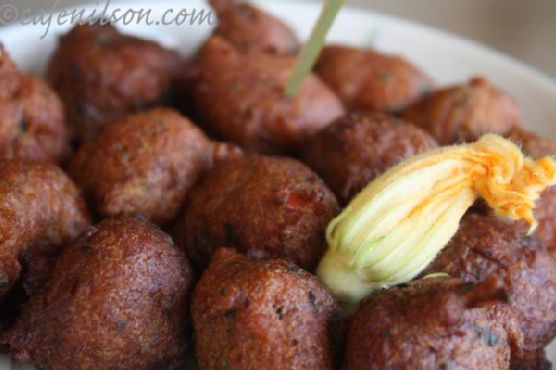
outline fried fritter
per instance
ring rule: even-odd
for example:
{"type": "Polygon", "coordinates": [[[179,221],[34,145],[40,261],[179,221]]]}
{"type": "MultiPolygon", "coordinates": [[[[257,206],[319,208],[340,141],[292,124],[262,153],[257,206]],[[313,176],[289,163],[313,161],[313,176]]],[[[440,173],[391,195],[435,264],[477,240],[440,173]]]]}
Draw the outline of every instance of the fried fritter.
{"type": "Polygon", "coordinates": [[[302,164],[289,158],[248,155],[234,158],[218,163],[190,193],[184,212],[184,216],[176,228],[176,241],[199,267],[206,266],[215,249],[225,246],[233,247],[254,257],[267,258],[286,258],[309,270],[315,267],[325,250],[324,230],[327,224],[339,211],[335,197],[318,176],[302,164]]]}
{"type": "Polygon", "coordinates": [[[432,82],[421,70],[400,56],[390,55],[371,50],[362,49],[338,45],[332,45],[324,48],[315,68],[315,72],[334,90],[349,109],[354,110],[374,111],[394,113],[398,112],[417,100],[432,87],[432,82]]]}
{"type": "Polygon", "coordinates": [[[470,214],[463,219],[458,232],[447,246],[427,269],[425,273],[444,272],[468,282],[483,282],[489,275],[495,275],[504,281],[505,287],[510,297],[511,306],[514,311],[522,329],[524,337],[524,357],[533,356],[553,339],[556,334],[556,268],[556,262],[536,240],[525,236],[524,229],[499,217],[470,214]]]}
{"type": "Polygon", "coordinates": [[[83,198],[80,192],[69,178],[56,166],[44,164],[35,164],[12,160],[0,160],[0,298],[5,295],[20,277],[21,269],[20,258],[23,253],[37,246],[53,244],[59,245],[74,238],[90,225],[90,218],[83,198]]]}
{"type": "Polygon", "coordinates": [[[441,89],[428,95],[410,107],[404,114],[405,118],[431,133],[441,145],[475,141],[487,133],[496,133],[502,135],[508,134],[513,128],[521,125],[522,118],[520,110],[512,98],[501,91],[484,78],[473,78],[468,83],[441,89]]]}
{"type": "Polygon", "coordinates": [[[0,43],[0,158],[9,159],[16,159],[56,164],[62,162],[69,153],[70,138],[64,115],[64,109],[59,98],[44,81],[34,76],[19,71],[0,43]]]}
{"type": "Polygon", "coordinates": [[[74,131],[76,141],[81,142],[85,139],[95,137],[102,127],[128,114],[142,110],[159,103],[168,95],[172,80],[182,64],[181,58],[174,52],[163,48],[155,42],[140,39],[119,33],[117,29],[109,25],[98,24],[77,26],[67,34],[61,37],[58,48],[50,59],[48,69],[48,80],[59,94],[65,104],[68,120],[74,131]]]}
{"type": "Polygon", "coordinates": [[[411,284],[407,287],[396,287],[375,294],[361,304],[351,324],[347,346],[345,370],[383,370],[387,369],[406,370],[454,369],[471,370],[508,370],[512,352],[519,351],[522,341],[520,329],[511,309],[505,304],[498,301],[500,294],[488,287],[469,285],[457,279],[428,278],[411,284]]]}
{"type": "Polygon", "coordinates": [[[187,119],[170,109],[164,108],[157,108],[124,118],[110,125],[95,139],[85,143],[75,156],[70,166],[70,173],[102,216],[107,217],[130,217],[141,216],[157,224],[164,224],[173,220],[182,204],[188,191],[195,183],[200,175],[210,164],[213,144],[187,119]]]}
{"type": "Polygon", "coordinates": [[[198,62],[199,71],[195,85],[195,101],[198,115],[201,122],[207,130],[218,138],[237,143],[248,151],[266,154],[281,154],[295,152],[307,138],[333,121],[345,112],[342,104],[332,91],[314,75],[307,77],[297,95],[291,98],[285,96],[285,86],[295,63],[295,57],[288,55],[276,55],[256,50],[241,51],[220,37],[213,37],[205,44],[200,53],[198,62]]]}
{"type": "Polygon", "coordinates": [[[214,34],[226,39],[237,47],[242,48],[252,48],[279,53],[296,53],[300,48],[300,43],[296,35],[292,29],[281,21],[269,14],[252,5],[244,3],[238,3],[231,0],[210,0],[209,2],[218,15],[218,24],[214,32],[214,34]]]}
{"type": "Polygon", "coordinates": [[[192,315],[194,324],[197,356],[200,368],[207,370],[304,369],[324,370],[336,368],[330,328],[335,315],[335,302],[330,292],[312,275],[283,260],[260,261],[241,255],[230,249],[221,249],[215,253],[209,267],[204,273],[195,290],[192,306],[192,315]]]}
{"type": "Polygon", "coordinates": [[[188,349],[184,339],[188,331],[186,322],[187,298],[192,278],[187,259],[173,244],[171,238],[156,227],[141,221],[129,219],[107,219],[87,231],[65,249],[54,265],[51,277],[45,288],[32,298],[21,317],[7,335],[12,355],[17,361],[30,362],[41,368],[52,370],[96,370],[101,369],[146,370],[169,368],[183,362],[188,349]]]}
{"type": "Polygon", "coordinates": [[[371,181],[399,162],[412,156],[436,147],[436,142],[429,134],[405,121],[379,113],[372,114],[350,114],[339,119],[318,133],[304,145],[304,162],[319,174],[336,195],[340,203],[345,205],[371,181]]]}

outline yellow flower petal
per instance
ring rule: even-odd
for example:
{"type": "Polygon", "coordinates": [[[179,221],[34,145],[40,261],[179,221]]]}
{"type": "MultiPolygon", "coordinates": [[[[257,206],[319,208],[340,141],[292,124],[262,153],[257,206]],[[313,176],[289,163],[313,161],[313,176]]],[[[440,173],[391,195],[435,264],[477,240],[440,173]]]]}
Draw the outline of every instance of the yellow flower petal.
{"type": "Polygon", "coordinates": [[[404,161],[369,184],[327,228],[326,236],[329,247],[318,269],[318,275],[332,290],[336,295],[348,302],[356,302],[375,290],[410,281],[426,268],[457,231],[461,218],[478,197],[482,197],[497,214],[514,220],[523,219],[529,224],[531,233],[537,226],[533,213],[535,202],[546,187],[556,183],[556,162],[550,156],[536,161],[525,157],[515,144],[496,135],[486,135],[477,142],[437,149],[404,161]]]}

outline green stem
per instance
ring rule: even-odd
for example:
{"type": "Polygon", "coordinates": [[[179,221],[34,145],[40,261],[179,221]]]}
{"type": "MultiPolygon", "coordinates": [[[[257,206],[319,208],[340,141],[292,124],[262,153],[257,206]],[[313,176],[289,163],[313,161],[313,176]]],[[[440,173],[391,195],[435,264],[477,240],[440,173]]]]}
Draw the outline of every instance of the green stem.
{"type": "Polygon", "coordinates": [[[346,0],[326,0],[321,14],[318,21],[313,29],[310,37],[300,53],[292,74],[286,88],[286,95],[291,98],[297,94],[303,81],[310,72],[318,57],[324,45],[325,39],[328,32],[334,22],[339,11],[344,4],[346,0]]]}

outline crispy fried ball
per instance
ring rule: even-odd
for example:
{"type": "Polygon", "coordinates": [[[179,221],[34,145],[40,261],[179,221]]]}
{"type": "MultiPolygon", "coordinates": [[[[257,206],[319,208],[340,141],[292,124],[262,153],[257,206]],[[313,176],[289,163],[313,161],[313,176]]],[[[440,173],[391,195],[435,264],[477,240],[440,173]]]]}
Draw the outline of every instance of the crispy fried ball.
{"type": "Polygon", "coordinates": [[[34,162],[42,162],[56,164],[64,160],[69,151],[69,133],[66,125],[63,106],[59,98],[42,79],[20,72],[0,43],[0,158],[28,160],[34,162]]]}
{"type": "MultiPolygon", "coordinates": [[[[292,54],[298,51],[300,44],[295,33],[286,25],[271,15],[250,4],[237,2],[230,0],[211,0],[210,3],[215,10],[219,19],[213,34],[226,40],[239,49],[252,49],[281,54],[292,54]]],[[[184,64],[177,73],[173,86],[174,104],[187,115],[196,118],[194,103],[194,92],[199,70],[197,54],[192,59],[184,64]]]]}
{"type": "Polygon", "coordinates": [[[505,135],[513,128],[521,125],[522,118],[520,110],[511,97],[499,90],[484,78],[473,78],[468,83],[437,90],[411,106],[404,114],[405,118],[431,133],[441,145],[475,141],[487,133],[495,133],[505,135]]]}
{"type": "Polygon", "coordinates": [[[141,221],[129,219],[103,221],[66,248],[54,266],[51,277],[45,288],[32,298],[22,316],[8,334],[12,355],[17,361],[30,362],[41,368],[53,370],[98,369],[147,370],[169,368],[183,361],[187,348],[184,341],[186,328],[185,324],[187,295],[191,285],[191,274],[187,259],[173,244],[170,237],[155,227],[141,221]]]}
{"type": "Polygon", "coordinates": [[[384,54],[376,51],[337,45],[332,45],[324,48],[315,68],[316,73],[335,91],[349,109],[358,110],[388,112],[398,112],[418,99],[432,87],[432,82],[421,70],[400,56],[384,54]]]}
{"type": "Polygon", "coordinates": [[[237,47],[242,48],[252,48],[279,53],[296,53],[300,48],[300,43],[294,31],[280,20],[254,6],[248,4],[235,2],[232,0],[210,0],[209,2],[216,12],[218,16],[218,24],[214,32],[214,34],[226,39],[237,47]]]}
{"type": "Polygon", "coordinates": [[[184,211],[184,216],[176,228],[176,241],[200,267],[205,266],[216,249],[225,246],[230,246],[253,257],[268,258],[286,258],[309,270],[314,268],[326,249],[324,231],[327,224],[339,211],[335,197],[318,176],[302,164],[289,158],[246,155],[219,162],[191,192],[184,211]]]}
{"type": "Polygon", "coordinates": [[[80,149],[70,165],[70,173],[103,217],[141,216],[157,224],[164,224],[173,220],[188,191],[194,184],[201,173],[209,165],[213,144],[190,121],[171,109],[157,108],[126,117],[110,125],[95,139],[85,143],[80,149]]]}
{"type": "Polygon", "coordinates": [[[38,245],[60,244],[71,240],[91,224],[85,202],[80,193],[71,180],[56,166],[44,164],[35,164],[12,160],[0,160],[0,298],[5,295],[19,278],[21,271],[20,260],[22,253],[38,245]]]}
{"type": "MultiPolygon", "coordinates": [[[[535,216],[538,222],[538,227],[535,231],[535,236],[552,254],[556,255],[556,185],[544,191],[540,199],[536,201],[535,216]]],[[[523,148],[521,149],[528,155],[536,159],[546,156],[556,156],[556,143],[549,139],[535,134],[522,128],[514,128],[508,137],[523,148]]]]}
{"type": "Polygon", "coordinates": [[[459,230],[447,247],[440,253],[425,273],[444,272],[468,282],[482,282],[490,275],[499,276],[505,283],[505,287],[510,297],[511,306],[519,320],[524,336],[525,359],[549,344],[556,334],[556,262],[533,238],[525,237],[523,229],[499,217],[470,214],[462,221],[459,230]]]}
{"type": "Polygon", "coordinates": [[[74,27],[68,34],[61,37],[58,48],[49,61],[48,78],[53,87],[58,91],[66,107],[68,119],[75,132],[76,141],[80,142],[97,134],[103,126],[126,115],[159,103],[167,94],[173,78],[182,63],[180,57],[175,53],[165,49],[156,43],[121,34],[113,26],[94,24],[74,27]]]}
{"type": "Polygon", "coordinates": [[[290,153],[296,150],[303,141],[344,113],[343,106],[336,96],[316,77],[311,75],[303,83],[301,89],[295,97],[290,98],[285,96],[285,87],[296,58],[289,55],[276,55],[255,50],[240,51],[220,37],[213,37],[202,48],[199,58],[199,72],[195,87],[195,100],[198,114],[206,129],[219,138],[237,143],[249,151],[270,154],[290,153]]]}
{"type": "Polygon", "coordinates": [[[304,162],[317,172],[334,192],[341,204],[346,204],[373,179],[404,159],[436,147],[436,142],[429,134],[405,121],[379,113],[372,114],[349,114],[339,119],[312,137],[304,146],[304,162]]]}
{"type": "Polygon", "coordinates": [[[283,260],[260,261],[241,255],[230,249],[221,249],[215,253],[209,268],[204,273],[196,288],[192,304],[192,314],[195,332],[197,358],[200,366],[203,370],[293,369],[333,370],[335,361],[330,330],[335,311],[335,302],[329,291],[321,285],[316,277],[283,260]]]}
{"type": "Polygon", "coordinates": [[[383,370],[387,369],[406,370],[454,369],[469,370],[509,370],[511,352],[519,351],[522,341],[519,326],[510,308],[505,304],[497,301],[497,295],[488,287],[468,285],[457,279],[446,279],[430,278],[415,282],[406,287],[393,288],[376,294],[362,303],[352,321],[348,339],[345,370],[383,370]]]}

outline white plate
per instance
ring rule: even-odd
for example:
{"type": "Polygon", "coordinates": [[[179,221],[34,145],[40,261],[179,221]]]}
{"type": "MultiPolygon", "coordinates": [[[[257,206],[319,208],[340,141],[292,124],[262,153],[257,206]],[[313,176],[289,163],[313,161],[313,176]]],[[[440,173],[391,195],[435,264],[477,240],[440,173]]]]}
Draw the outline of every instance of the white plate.
{"type": "MultiPolygon", "coordinates": [[[[402,54],[420,66],[440,84],[457,83],[477,74],[483,74],[512,95],[522,106],[528,126],[539,133],[556,139],[556,85],[555,81],[518,62],[475,43],[461,39],[437,30],[392,17],[370,13],[363,10],[348,8],[342,12],[330,34],[329,40],[364,46],[372,46],[385,51],[402,54]]],[[[44,27],[16,26],[0,29],[0,39],[22,69],[42,74],[49,55],[55,47],[57,36],[68,30],[69,26],[52,26],[48,36],[41,41],[40,37],[44,32],[44,27]]],[[[190,54],[209,33],[211,26],[206,23],[201,26],[197,25],[168,26],[164,27],[141,25],[123,26],[124,31],[148,38],[155,39],[185,54],[190,54]]],[[[307,37],[320,9],[318,4],[301,3],[297,1],[263,2],[259,4],[289,22],[303,39],[307,37]]],[[[118,3],[111,6],[137,9],[152,7],[152,18],[160,16],[167,8],[208,9],[205,3],[197,0],[182,1],[138,2],[118,3]]],[[[30,368],[11,365],[9,359],[0,357],[0,370],[30,368]]],[[[548,351],[550,360],[556,363],[556,343],[548,351]]],[[[95,7],[85,7],[89,11],[95,7]]]]}

